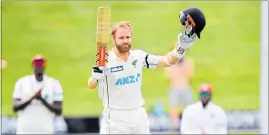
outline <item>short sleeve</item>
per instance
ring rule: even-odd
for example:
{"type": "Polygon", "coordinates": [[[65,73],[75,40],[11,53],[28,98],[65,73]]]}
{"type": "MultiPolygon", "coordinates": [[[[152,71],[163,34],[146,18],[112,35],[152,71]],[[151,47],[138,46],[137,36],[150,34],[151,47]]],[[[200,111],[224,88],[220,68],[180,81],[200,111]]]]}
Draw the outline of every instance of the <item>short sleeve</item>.
{"type": "Polygon", "coordinates": [[[20,99],[22,96],[22,81],[20,78],[15,84],[13,94],[13,99],[20,99]]]}
{"type": "Polygon", "coordinates": [[[63,101],[63,92],[62,87],[59,81],[56,81],[55,84],[53,94],[53,100],[56,101],[63,101]]]}
{"type": "Polygon", "coordinates": [[[160,59],[160,56],[154,55],[144,52],[144,60],[143,65],[144,63],[144,68],[149,68],[156,69],[157,67],[157,65],[160,59]]]}

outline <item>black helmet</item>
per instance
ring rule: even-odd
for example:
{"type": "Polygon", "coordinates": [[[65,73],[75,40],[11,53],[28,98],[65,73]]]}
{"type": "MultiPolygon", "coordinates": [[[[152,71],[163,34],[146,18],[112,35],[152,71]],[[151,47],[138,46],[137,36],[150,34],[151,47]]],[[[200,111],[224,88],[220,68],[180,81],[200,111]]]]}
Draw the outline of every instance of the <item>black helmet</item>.
{"type": "Polygon", "coordinates": [[[206,22],[205,17],[201,10],[200,10],[197,8],[188,8],[186,9],[181,12],[180,11],[179,17],[181,24],[185,26],[185,21],[187,21],[191,24],[192,24],[192,32],[191,36],[195,32],[198,37],[199,38],[200,38],[200,34],[203,29],[204,29],[206,22]],[[195,23],[193,24],[191,23],[192,20],[195,23]]]}

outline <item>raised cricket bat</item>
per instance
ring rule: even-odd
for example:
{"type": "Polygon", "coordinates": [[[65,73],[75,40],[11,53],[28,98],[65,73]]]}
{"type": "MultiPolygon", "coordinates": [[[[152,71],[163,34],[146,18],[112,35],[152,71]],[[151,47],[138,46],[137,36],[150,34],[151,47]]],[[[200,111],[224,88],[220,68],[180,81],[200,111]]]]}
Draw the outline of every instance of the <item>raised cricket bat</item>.
{"type": "MultiPolygon", "coordinates": [[[[106,50],[109,43],[110,34],[111,10],[109,6],[100,6],[99,8],[98,6],[97,23],[97,35],[96,39],[97,51],[96,57],[97,55],[96,62],[96,66],[97,66],[105,72],[105,67],[107,60],[106,58],[107,54],[106,50]]],[[[103,81],[99,81],[98,84],[99,90],[98,95],[100,99],[103,97],[103,93],[104,83],[103,81]]]]}

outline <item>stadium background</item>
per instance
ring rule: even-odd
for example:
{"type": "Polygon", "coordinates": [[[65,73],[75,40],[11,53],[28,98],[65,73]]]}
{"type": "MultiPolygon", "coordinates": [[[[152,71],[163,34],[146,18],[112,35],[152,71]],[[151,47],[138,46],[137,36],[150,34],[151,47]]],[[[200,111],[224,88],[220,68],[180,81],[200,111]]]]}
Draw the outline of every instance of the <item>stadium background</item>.
{"type": "MultiPolygon", "coordinates": [[[[198,7],[204,12],[207,22],[205,29],[202,33],[201,40],[198,40],[186,54],[195,60],[195,74],[192,80],[193,87],[196,91],[200,83],[209,83],[213,85],[214,91],[213,99],[215,103],[221,106],[226,110],[253,110],[255,111],[259,109],[259,93],[260,19],[260,2],[256,1],[220,2],[188,2],[184,1],[164,2],[159,1],[151,2],[142,1],[132,2],[118,2],[114,1],[106,2],[78,1],[59,1],[55,2],[35,1],[18,1],[8,2],[4,1],[2,5],[2,59],[7,60],[7,66],[2,72],[2,110],[3,116],[17,116],[12,111],[12,94],[14,85],[18,78],[31,73],[30,61],[33,55],[38,54],[44,55],[48,60],[46,73],[60,81],[64,90],[64,110],[63,115],[66,117],[76,117],[80,116],[87,117],[100,116],[102,110],[101,101],[98,99],[97,92],[88,90],[87,85],[87,80],[91,73],[91,68],[95,61],[95,53],[96,49],[95,40],[97,7],[104,5],[112,6],[112,23],[123,20],[127,20],[131,22],[133,27],[133,48],[143,50],[155,54],[163,55],[170,51],[176,39],[181,27],[178,18],[178,13],[182,10],[189,7],[198,7]]],[[[150,114],[157,101],[161,101],[164,107],[165,112],[168,112],[168,80],[164,76],[164,69],[156,70],[145,70],[143,76],[143,94],[146,101],[145,107],[150,114]]],[[[195,99],[198,100],[197,93],[195,90],[195,99]]]]}

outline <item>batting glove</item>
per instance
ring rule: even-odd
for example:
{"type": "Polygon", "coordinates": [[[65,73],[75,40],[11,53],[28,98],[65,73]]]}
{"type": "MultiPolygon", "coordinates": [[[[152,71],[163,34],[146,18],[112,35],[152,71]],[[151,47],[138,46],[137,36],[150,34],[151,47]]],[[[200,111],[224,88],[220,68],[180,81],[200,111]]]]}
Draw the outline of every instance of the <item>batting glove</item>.
{"type": "Polygon", "coordinates": [[[103,79],[105,75],[104,74],[103,70],[96,66],[94,66],[92,70],[92,76],[91,77],[95,80],[99,81],[103,79]]]}
{"type": "Polygon", "coordinates": [[[193,35],[189,37],[188,35],[180,33],[178,36],[178,47],[182,47],[182,48],[186,49],[193,45],[193,44],[196,40],[197,39],[197,35],[195,34],[193,34],[193,35]]]}
{"type": "Polygon", "coordinates": [[[173,53],[174,56],[180,59],[185,55],[185,50],[191,46],[192,46],[195,41],[197,38],[196,34],[193,34],[193,35],[189,37],[188,35],[180,33],[178,36],[178,43],[176,47],[174,48],[173,53]]]}

